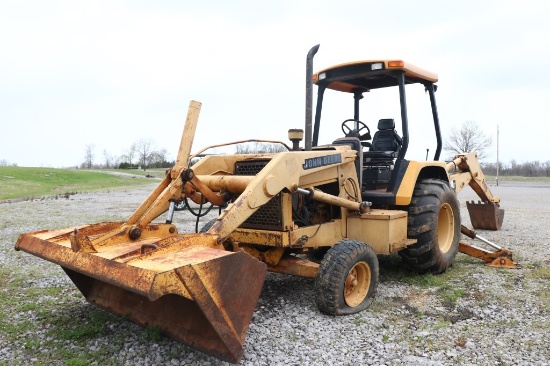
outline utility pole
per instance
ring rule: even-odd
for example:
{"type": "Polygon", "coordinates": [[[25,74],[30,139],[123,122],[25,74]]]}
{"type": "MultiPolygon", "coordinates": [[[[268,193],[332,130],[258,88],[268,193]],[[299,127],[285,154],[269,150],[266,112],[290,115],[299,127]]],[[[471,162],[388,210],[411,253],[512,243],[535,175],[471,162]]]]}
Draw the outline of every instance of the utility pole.
{"type": "Polygon", "coordinates": [[[496,184],[498,187],[499,169],[500,164],[499,159],[499,126],[497,123],[497,158],[496,175],[496,184]]]}

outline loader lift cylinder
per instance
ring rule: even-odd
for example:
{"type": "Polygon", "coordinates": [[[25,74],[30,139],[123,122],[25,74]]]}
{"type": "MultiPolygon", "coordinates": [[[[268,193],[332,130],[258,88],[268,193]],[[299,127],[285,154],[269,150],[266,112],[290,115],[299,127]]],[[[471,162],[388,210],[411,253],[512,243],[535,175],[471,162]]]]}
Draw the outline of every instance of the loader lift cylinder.
{"type": "Polygon", "coordinates": [[[167,214],[167,217],[165,223],[167,224],[171,224],[172,222],[175,209],[175,202],[171,200],[167,214]]]}

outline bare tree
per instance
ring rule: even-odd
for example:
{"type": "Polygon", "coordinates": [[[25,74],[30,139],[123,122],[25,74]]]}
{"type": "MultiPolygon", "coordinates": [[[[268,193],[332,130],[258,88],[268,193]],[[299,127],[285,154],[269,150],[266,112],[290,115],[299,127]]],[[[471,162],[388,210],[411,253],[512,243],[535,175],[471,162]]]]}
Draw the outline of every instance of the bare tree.
{"type": "Polygon", "coordinates": [[[142,138],[135,144],[137,155],[138,153],[139,160],[143,170],[145,171],[150,159],[153,152],[153,146],[154,144],[152,139],[148,138],[142,138]]]}
{"type": "Polygon", "coordinates": [[[137,144],[135,143],[133,143],[130,148],[127,152],[126,155],[128,159],[128,163],[131,165],[133,164],[134,158],[136,154],[137,148],[137,144]]]}
{"type": "Polygon", "coordinates": [[[543,163],[543,167],[544,171],[546,177],[550,177],[550,161],[547,161],[543,163]]]}
{"type": "Polygon", "coordinates": [[[466,121],[461,126],[460,130],[452,129],[451,132],[444,145],[444,150],[450,152],[453,154],[458,154],[468,152],[476,152],[480,160],[486,158],[488,155],[487,149],[492,145],[492,139],[483,132],[475,122],[471,121],[466,121]]]}
{"type": "Polygon", "coordinates": [[[115,155],[113,156],[112,165],[114,169],[115,167],[115,169],[119,167],[121,163],[125,162],[127,160],[124,155],[115,155]]]}
{"type": "Polygon", "coordinates": [[[0,166],[7,166],[5,167],[10,166],[15,167],[18,165],[15,163],[10,163],[5,159],[1,159],[0,162],[0,166]]]}
{"type": "Polygon", "coordinates": [[[94,153],[95,145],[93,144],[87,144],[85,148],[84,167],[90,169],[92,168],[93,164],[94,157],[94,153]]]}
{"type": "Polygon", "coordinates": [[[166,159],[168,154],[167,150],[164,148],[157,151],[155,151],[151,152],[150,156],[149,165],[150,166],[157,168],[164,167],[167,163],[166,159]]]}
{"type": "Polygon", "coordinates": [[[156,155],[159,162],[162,163],[166,162],[167,160],[167,158],[168,152],[166,148],[163,148],[157,151],[156,150],[156,155]]]}
{"type": "Polygon", "coordinates": [[[283,145],[274,143],[252,142],[244,143],[236,145],[236,153],[239,154],[267,153],[275,153],[279,152],[286,151],[286,149],[283,145]]]}
{"type": "Polygon", "coordinates": [[[108,153],[106,149],[105,148],[103,152],[105,163],[105,168],[111,168],[113,164],[113,156],[108,153]]]}

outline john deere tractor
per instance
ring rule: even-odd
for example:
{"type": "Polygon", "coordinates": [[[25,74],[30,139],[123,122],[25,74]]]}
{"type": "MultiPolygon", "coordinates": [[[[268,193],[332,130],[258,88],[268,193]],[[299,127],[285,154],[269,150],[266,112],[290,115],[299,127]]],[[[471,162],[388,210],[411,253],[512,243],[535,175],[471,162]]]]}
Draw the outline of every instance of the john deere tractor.
{"type": "Polygon", "coordinates": [[[450,267],[459,249],[494,264],[513,264],[510,253],[500,248],[494,253],[459,242],[461,230],[476,238],[474,231],[462,227],[457,194],[468,184],[480,196],[480,202],[468,204],[474,228],[499,230],[504,216],[498,200],[489,191],[475,152],[460,154],[447,163],[439,160],[442,144],[435,98],[437,75],[400,60],[376,60],[345,63],[312,73],[313,59],[319,45],[308,52],[306,67],[306,120],[304,129],[291,129],[288,134],[293,146],[280,142],[284,152],[261,154],[206,155],[191,167],[189,162],[205,150],[190,154],[201,103],[191,101],[175,166],[168,170],[162,182],[125,222],[106,222],[51,231],[45,230],[21,235],[15,248],[60,265],[89,302],[145,326],[158,327],[168,336],[223,360],[238,362],[244,353],[243,343],[267,271],[315,278],[314,299],[320,311],[332,315],[352,314],[366,309],[374,299],[378,283],[378,254],[399,253],[404,264],[420,272],[442,273],[450,267]],[[436,140],[434,160],[418,161],[406,159],[410,139],[406,91],[410,88],[422,88],[427,92],[436,140]],[[325,96],[328,92],[349,95],[351,108],[342,116],[341,134],[323,144],[318,143],[321,127],[335,122],[322,119],[325,96]],[[220,207],[219,216],[198,232],[190,234],[173,219],[183,200],[200,207],[211,204],[220,207]],[[383,116],[375,121],[364,121],[361,100],[366,96],[388,88],[398,89],[399,107],[392,116],[383,116]],[[314,84],[318,90],[314,119],[312,94],[314,84]]]}

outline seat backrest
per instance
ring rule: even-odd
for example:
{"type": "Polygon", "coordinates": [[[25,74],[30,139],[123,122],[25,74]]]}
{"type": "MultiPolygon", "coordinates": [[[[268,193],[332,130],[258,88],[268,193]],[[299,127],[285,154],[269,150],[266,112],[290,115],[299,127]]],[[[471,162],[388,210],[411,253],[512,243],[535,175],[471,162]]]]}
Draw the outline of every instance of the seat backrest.
{"type": "Polygon", "coordinates": [[[395,131],[395,124],[394,119],[380,119],[378,125],[378,130],[375,134],[372,141],[372,145],[369,151],[392,151],[397,152],[400,148],[401,143],[402,139],[395,131]]]}

